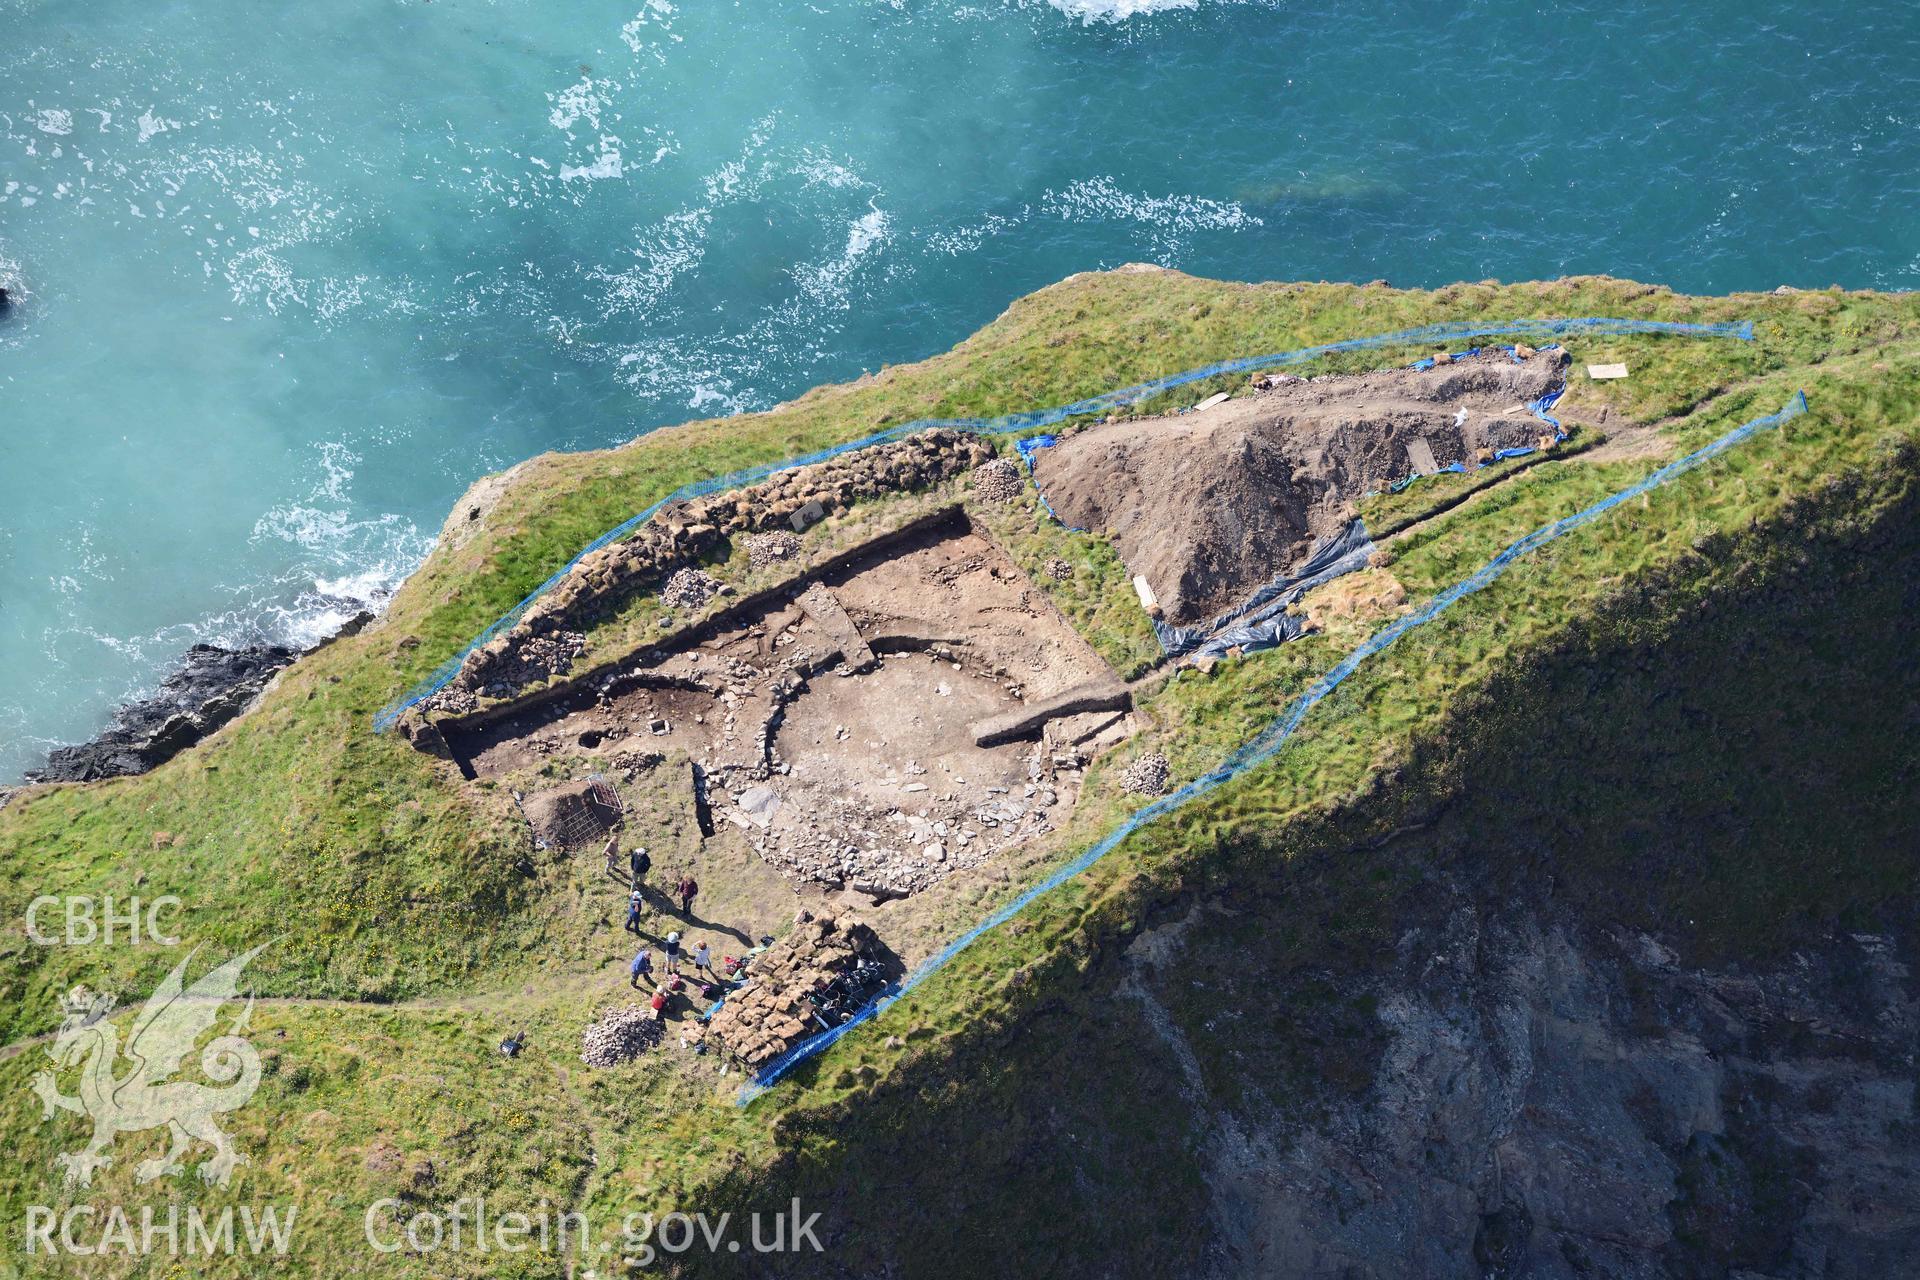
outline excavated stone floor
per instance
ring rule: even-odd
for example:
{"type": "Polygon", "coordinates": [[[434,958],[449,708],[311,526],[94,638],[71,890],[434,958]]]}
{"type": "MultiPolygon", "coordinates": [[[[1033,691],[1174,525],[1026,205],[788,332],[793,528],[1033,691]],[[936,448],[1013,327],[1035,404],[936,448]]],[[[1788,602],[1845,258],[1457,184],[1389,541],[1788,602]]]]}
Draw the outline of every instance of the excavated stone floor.
{"type": "Polygon", "coordinates": [[[983,726],[1073,690],[1124,693],[1110,669],[1003,553],[956,510],[930,524],[876,544],[842,566],[731,610],[702,639],[644,655],[619,671],[513,715],[439,724],[461,768],[478,778],[510,776],[566,755],[615,771],[682,754],[693,763],[682,779],[715,832],[731,825],[765,861],[797,885],[851,889],[876,901],[912,894],[1053,826],[1077,799],[1083,769],[1093,753],[1126,737],[1131,724],[1124,708],[1046,718],[1036,733],[1006,742],[983,726]]]}

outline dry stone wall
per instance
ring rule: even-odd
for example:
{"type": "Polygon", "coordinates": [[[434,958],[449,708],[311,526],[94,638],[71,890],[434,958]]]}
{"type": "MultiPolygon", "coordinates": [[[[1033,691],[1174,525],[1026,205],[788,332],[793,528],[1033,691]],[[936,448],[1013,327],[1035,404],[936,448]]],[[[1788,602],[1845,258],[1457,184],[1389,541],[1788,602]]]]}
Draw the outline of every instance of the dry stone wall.
{"type": "Polygon", "coordinates": [[[924,488],[952,478],[996,457],[993,448],[978,435],[937,427],[896,442],[874,446],[783,473],[755,486],[694,499],[663,510],[629,537],[584,556],[565,577],[531,606],[518,624],[473,653],[450,685],[428,702],[438,710],[457,711],[471,707],[476,696],[503,696],[565,667],[544,668],[530,658],[543,650],[534,640],[582,632],[630,596],[703,557],[731,535],[793,528],[796,516],[843,513],[861,499],[924,488]]]}

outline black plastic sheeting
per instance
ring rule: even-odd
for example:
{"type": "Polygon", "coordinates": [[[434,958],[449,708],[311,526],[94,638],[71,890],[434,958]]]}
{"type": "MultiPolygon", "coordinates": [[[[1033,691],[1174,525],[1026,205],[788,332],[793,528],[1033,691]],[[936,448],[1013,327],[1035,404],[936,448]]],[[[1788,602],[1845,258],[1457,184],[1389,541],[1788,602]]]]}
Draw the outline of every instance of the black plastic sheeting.
{"type": "Polygon", "coordinates": [[[1309,591],[1333,579],[1365,567],[1375,547],[1361,519],[1356,517],[1343,531],[1317,545],[1297,571],[1279,575],[1256,590],[1241,605],[1202,624],[1181,628],[1156,619],[1154,625],[1159,641],[1168,656],[1222,657],[1234,646],[1246,653],[1273,648],[1299,636],[1304,628],[1303,620],[1286,612],[1288,607],[1309,591]]]}

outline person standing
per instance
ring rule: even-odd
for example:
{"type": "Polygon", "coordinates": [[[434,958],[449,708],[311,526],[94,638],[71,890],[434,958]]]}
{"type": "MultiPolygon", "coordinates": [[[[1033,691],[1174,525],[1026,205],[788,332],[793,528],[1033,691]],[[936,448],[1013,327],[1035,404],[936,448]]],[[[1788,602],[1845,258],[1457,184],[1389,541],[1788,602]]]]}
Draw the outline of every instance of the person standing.
{"type": "Polygon", "coordinates": [[[637,935],[641,932],[640,927],[641,914],[643,905],[643,898],[640,889],[636,886],[630,891],[627,914],[624,927],[628,931],[637,935]]]}
{"type": "Polygon", "coordinates": [[[636,954],[630,965],[630,986],[637,990],[641,976],[647,977],[650,983],[654,982],[652,977],[653,965],[649,949],[642,947],[636,954]]]}
{"type": "Polygon", "coordinates": [[[692,961],[696,971],[703,971],[715,980],[719,981],[719,976],[714,970],[711,963],[711,954],[709,944],[703,940],[693,952],[692,961]]]}
{"type": "Polygon", "coordinates": [[[644,847],[636,847],[629,853],[630,886],[633,890],[638,891],[651,867],[651,860],[648,850],[644,847]]]}
{"type": "Polygon", "coordinates": [[[677,974],[680,951],[680,935],[678,931],[668,933],[664,949],[666,970],[667,974],[677,974]]]}
{"type": "Polygon", "coordinates": [[[680,882],[677,888],[677,892],[680,899],[682,915],[691,918],[692,905],[698,892],[698,884],[690,872],[680,882]]]}

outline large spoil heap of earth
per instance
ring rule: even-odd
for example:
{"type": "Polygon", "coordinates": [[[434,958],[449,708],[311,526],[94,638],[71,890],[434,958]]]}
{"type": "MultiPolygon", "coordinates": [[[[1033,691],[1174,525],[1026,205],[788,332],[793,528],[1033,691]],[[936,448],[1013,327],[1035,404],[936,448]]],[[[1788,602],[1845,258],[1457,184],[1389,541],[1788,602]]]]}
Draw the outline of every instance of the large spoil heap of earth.
{"type": "Polygon", "coordinates": [[[1145,578],[1169,620],[1189,624],[1231,608],[1277,572],[1303,561],[1314,542],[1335,535],[1352,519],[1354,500],[1409,476],[1459,464],[1472,469],[1504,449],[1536,447],[1554,432],[1528,407],[1563,385],[1566,353],[1518,348],[1447,360],[1429,367],[1304,379],[1257,378],[1258,393],[1185,414],[1103,424],[1075,432],[1035,454],[1034,477],[1063,521],[1111,538],[1130,571],[1145,578]]]}

